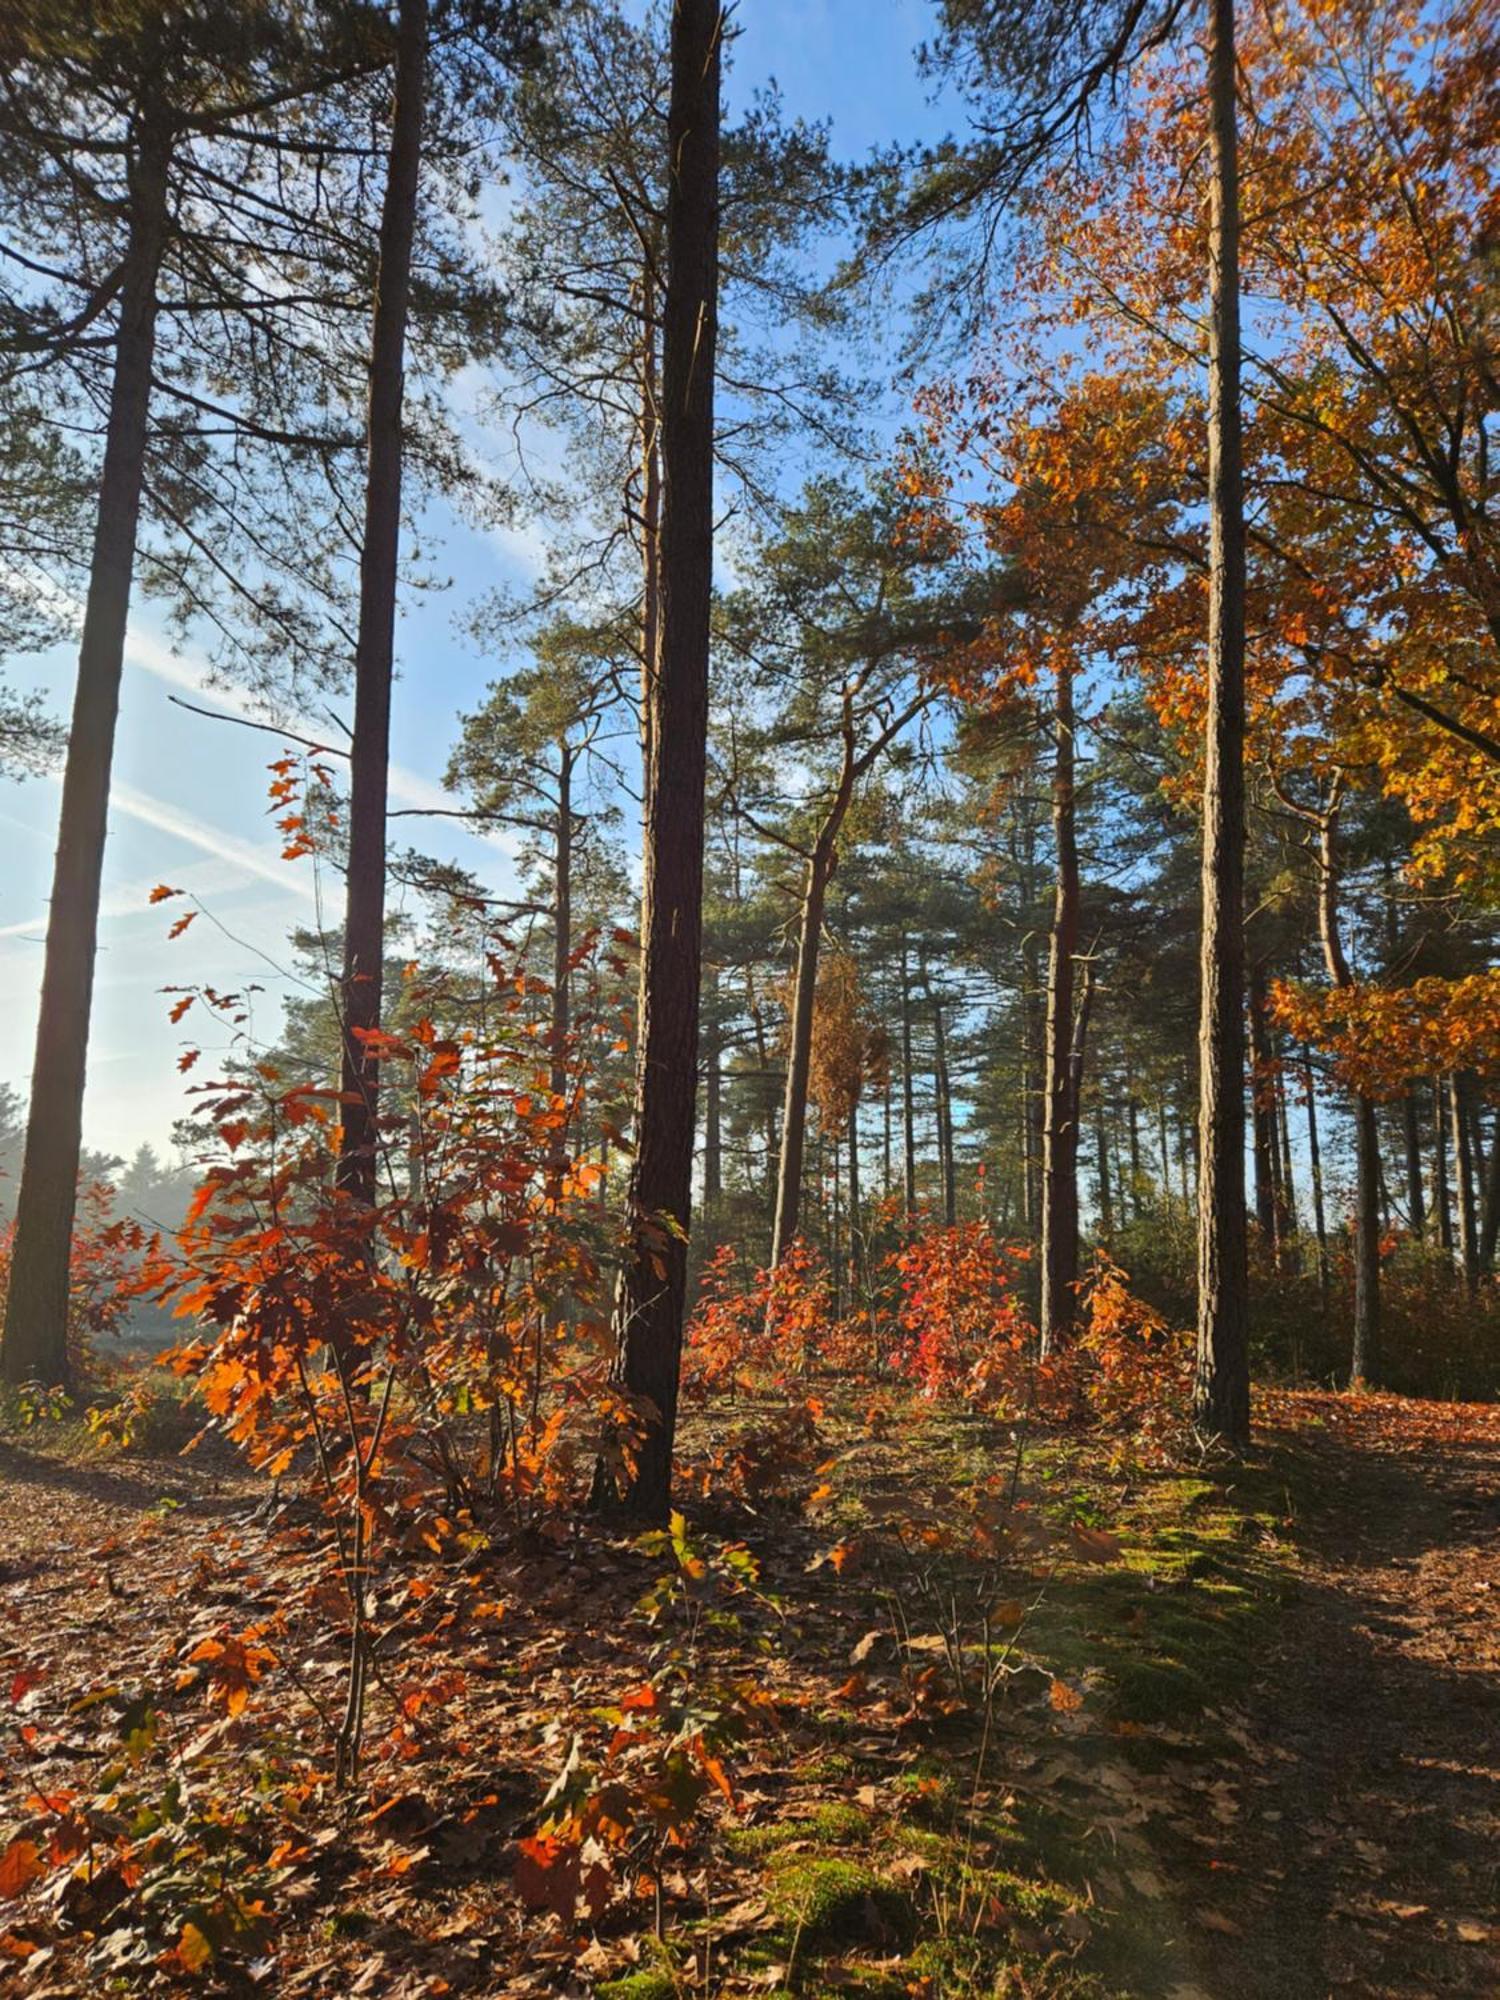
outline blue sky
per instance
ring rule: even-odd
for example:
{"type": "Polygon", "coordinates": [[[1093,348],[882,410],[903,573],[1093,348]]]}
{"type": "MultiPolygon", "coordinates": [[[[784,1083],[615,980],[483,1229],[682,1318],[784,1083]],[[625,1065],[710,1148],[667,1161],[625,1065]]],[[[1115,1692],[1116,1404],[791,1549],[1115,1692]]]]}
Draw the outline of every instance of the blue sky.
{"type": "MultiPolygon", "coordinates": [[[[172,694],[233,711],[234,697],[205,692],[202,659],[191,644],[172,650],[154,606],[137,597],[127,653],[105,875],[85,1125],[89,1145],[123,1155],[145,1140],[164,1150],[185,1098],[176,1065],[194,1022],[170,1026],[162,986],[206,981],[222,989],[263,988],[253,1001],[258,1038],[273,1038],[286,981],[288,930],[317,920],[323,893],[336,915],[336,884],[318,882],[307,863],[285,864],[267,803],[267,764],[278,752],[273,738],[187,713],[172,703],[172,694]],[[181,905],[151,906],[146,898],[158,881],[192,891],[206,911],[182,939],[166,942],[168,924],[181,905]]],[[[927,0],[742,0],[728,93],[731,107],[774,76],[790,115],[832,119],[835,151],[854,158],[877,144],[935,134],[942,122],[917,71],[912,51],[933,24],[927,0]]],[[[403,667],[394,707],[392,806],[435,804],[459,713],[474,702],[493,673],[455,629],[462,608],[489,585],[526,583],[537,549],[525,529],[487,534],[444,521],[441,565],[453,587],[407,606],[397,639],[403,667]]],[[[29,1079],[58,798],[55,779],[0,782],[0,1075],[24,1092],[29,1079]]],[[[398,828],[398,837],[460,861],[496,885],[508,878],[505,854],[450,823],[415,821],[398,828]]],[[[55,713],[66,714],[71,692],[73,653],[62,647],[45,656],[5,662],[17,687],[44,687],[55,713]]],[[[215,1043],[205,1040],[205,1071],[215,1043]]]]}

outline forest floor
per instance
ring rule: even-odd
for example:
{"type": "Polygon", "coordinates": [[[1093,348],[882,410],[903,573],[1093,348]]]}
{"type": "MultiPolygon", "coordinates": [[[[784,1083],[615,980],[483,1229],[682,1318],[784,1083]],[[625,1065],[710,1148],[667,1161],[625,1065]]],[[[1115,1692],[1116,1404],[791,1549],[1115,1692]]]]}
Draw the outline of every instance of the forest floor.
{"type": "Polygon", "coordinates": [[[969,1416],[895,1406],[824,1413],[824,1471],[810,1512],[688,1501],[686,1561],[649,1616],[629,1609],[663,1574],[663,1555],[573,1524],[525,1549],[476,1543],[433,1592],[415,1567],[386,1594],[411,1661],[378,1696],[363,1794],[335,1808],[305,1776],[341,1674],[334,1621],[286,1623],[315,1536],[265,1517],[264,1488],[227,1459],[86,1456],[76,1432],[31,1430],[0,1445],[0,1980],[30,1999],[121,1990],[321,1995],[570,1995],[643,2000],[686,1994],[1128,1996],[1218,2000],[1500,1994],[1500,1408],[1278,1392],[1264,1398],[1250,1458],[1147,1469],[1097,1440],[1016,1434],[969,1416]],[[575,1729],[583,1749],[670,1657],[702,1687],[757,1685],[765,1726],[724,1756],[732,1807],[713,1790],[650,1884],[626,1868],[593,1914],[567,1922],[517,1895],[517,1856],[575,1729]],[[275,1636],[276,1662],[226,1680],[224,1645],[250,1621],[275,1636]],[[49,1831],[83,1814],[101,1845],[49,1869],[49,1831]],[[753,1589],[721,1554],[743,1541],[760,1566],[753,1589]]]}

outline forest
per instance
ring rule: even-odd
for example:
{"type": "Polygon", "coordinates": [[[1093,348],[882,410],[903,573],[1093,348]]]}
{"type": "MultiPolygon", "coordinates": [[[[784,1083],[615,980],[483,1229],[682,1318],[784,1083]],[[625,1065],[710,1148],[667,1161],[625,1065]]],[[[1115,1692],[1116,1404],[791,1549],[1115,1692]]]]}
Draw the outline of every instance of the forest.
{"type": "Polygon", "coordinates": [[[1467,0],[0,0],[0,814],[53,856],[43,919],[12,844],[0,969],[35,1056],[0,1092],[0,1989],[22,1995],[1011,1997],[1020,2000],[1309,2000],[1500,1994],[1500,5],[1467,0]],[[172,745],[172,796],[146,799],[133,778],[153,736],[172,745]]]}

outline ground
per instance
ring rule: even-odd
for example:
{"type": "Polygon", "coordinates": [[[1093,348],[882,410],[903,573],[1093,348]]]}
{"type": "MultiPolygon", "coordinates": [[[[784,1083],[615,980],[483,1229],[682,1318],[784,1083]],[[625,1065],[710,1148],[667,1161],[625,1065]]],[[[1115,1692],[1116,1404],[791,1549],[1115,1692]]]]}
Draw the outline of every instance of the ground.
{"type": "Polygon", "coordinates": [[[12,1710],[0,1771],[0,1842],[29,1865],[4,1870],[3,1945],[23,1995],[186,1990],[316,1995],[571,1994],[638,2000],[695,1992],[1208,1997],[1490,1995],[1500,1992],[1500,1576],[1500,1410],[1281,1393],[1267,1399],[1248,1459],[1142,1464],[1127,1447],[896,1407],[824,1413],[820,1493],[802,1514],[690,1499],[684,1550],[643,1550],[584,1523],[527,1543],[476,1541],[430,1597],[415,1566],[388,1593],[418,1599],[409,1656],[377,1698],[363,1792],[332,1806],[314,1774],[341,1672],[333,1625],[287,1615],[317,1535],[229,1459],[87,1455],[75,1433],[31,1430],[0,1445],[0,1701],[12,1710]],[[638,1848],[597,1905],[566,1922],[517,1896],[526,1838],[575,1727],[587,1753],[603,1705],[670,1676],[676,1658],[702,1683],[758,1688],[765,1722],[726,1755],[690,1833],[651,1876],[638,1848]],[[112,1850],[45,1873],[24,1846],[83,1802],[112,1850]],[[222,1645],[257,1618],[277,1649],[236,1694],[222,1645]],[[742,1593],[721,1553],[741,1541],[758,1557],[759,1581],[742,1593]],[[628,1610],[663,1573],[676,1581],[650,1617],[628,1610]],[[252,1914],[233,1935],[215,1927],[233,1897],[252,1914]],[[171,1867],[149,1865],[170,1829],[171,1867]]]}

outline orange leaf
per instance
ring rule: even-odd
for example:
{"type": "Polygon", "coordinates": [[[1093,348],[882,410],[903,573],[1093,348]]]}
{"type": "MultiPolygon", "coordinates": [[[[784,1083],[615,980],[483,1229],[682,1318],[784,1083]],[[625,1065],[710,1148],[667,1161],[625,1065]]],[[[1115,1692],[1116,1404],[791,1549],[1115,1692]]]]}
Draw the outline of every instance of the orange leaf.
{"type": "Polygon", "coordinates": [[[16,1838],[11,1841],[0,1860],[0,1897],[13,1899],[21,1895],[30,1883],[46,1872],[38,1844],[28,1839],[16,1838]]]}

